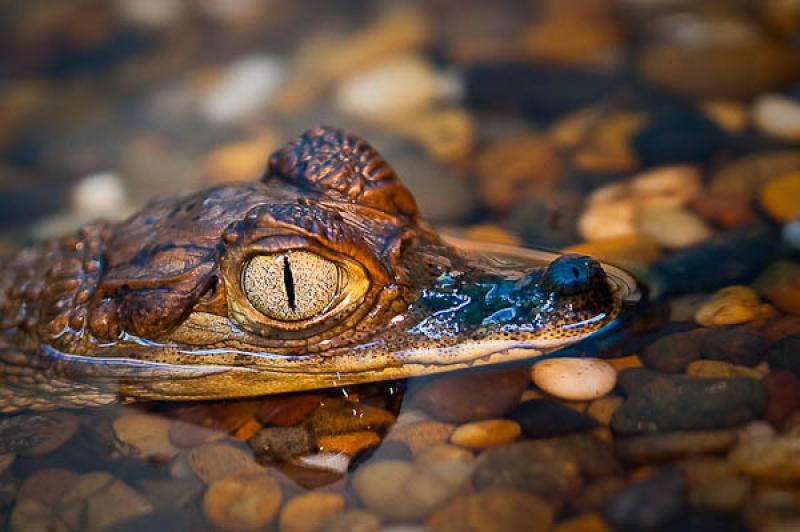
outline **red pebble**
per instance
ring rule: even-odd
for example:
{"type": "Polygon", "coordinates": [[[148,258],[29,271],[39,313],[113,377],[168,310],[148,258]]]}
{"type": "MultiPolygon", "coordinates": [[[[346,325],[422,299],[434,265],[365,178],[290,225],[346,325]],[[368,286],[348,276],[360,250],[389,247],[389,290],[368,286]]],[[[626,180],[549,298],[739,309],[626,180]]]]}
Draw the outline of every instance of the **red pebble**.
{"type": "Polygon", "coordinates": [[[796,411],[800,409],[800,379],[792,372],[788,370],[778,370],[770,373],[761,380],[762,384],[766,390],[768,397],[768,401],[766,409],[764,413],[764,418],[774,424],[779,424],[786,420],[796,411]]]}

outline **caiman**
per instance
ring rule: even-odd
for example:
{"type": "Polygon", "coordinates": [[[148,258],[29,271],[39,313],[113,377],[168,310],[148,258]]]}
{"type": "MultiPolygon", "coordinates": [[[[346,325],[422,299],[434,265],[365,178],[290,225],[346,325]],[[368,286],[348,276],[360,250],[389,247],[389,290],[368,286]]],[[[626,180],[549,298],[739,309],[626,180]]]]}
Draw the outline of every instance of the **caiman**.
{"type": "Polygon", "coordinates": [[[401,378],[534,357],[574,343],[614,323],[627,303],[637,297],[636,283],[627,273],[584,256],[552,254],[510,247],[475,244],[442,238],[423,220],[412,195],[381,155],[362,139],[334,128],[319,126],[271,155],[265,175],[257,182],[222,185],[179,198],[156,199],[125,222],[91,222],[72,235],[27,248],[0,263],[0,412],[102,404],[121,399],[190,400],[233,398],[314,389],[401,378]]]}

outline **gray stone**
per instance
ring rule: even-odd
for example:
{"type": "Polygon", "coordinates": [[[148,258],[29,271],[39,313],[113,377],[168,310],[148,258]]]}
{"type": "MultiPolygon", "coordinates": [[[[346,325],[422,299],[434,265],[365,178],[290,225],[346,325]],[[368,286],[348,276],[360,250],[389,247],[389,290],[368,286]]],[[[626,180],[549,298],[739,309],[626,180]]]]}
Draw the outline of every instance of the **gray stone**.
{"type": "Polygon", "coordinates": [[[747,422],[760,416],[766,405],[766,393],[759,381],[747,378],[697,378],[682,376],[657,378],[632,393],[612,417],[611,429],[620,434],[648,433],[681,430],[697,430],[732,427],[747,422]]]}

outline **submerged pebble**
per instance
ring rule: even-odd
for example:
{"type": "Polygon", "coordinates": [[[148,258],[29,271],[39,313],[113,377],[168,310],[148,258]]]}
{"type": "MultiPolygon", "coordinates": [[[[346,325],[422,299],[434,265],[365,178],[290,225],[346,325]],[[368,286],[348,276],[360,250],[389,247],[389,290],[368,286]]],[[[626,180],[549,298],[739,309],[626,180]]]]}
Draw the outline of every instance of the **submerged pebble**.
{"type": "Polygon", "coordinates": [[[661,462],[692,455],[715,454],[725,452],[735,445],[738,439],[736,430],[721,430],[719,431],[678,431],[659,434],[650,434],[631,437],[619,440],[616,444],[616,449],[622,459],[629,463],[640,464],[648,464],[661,462]]]}
{"type": "Polygon", "coordinates": [[[604,396],[612,390],[616,383],[617,374],[614,368],[603,360],[588,358],[572,358],[564,357],[538,362],[532,367],[531,377],[534,383],[545,392],[560,399],[571,400],[589,400],[604,396]]]}
{"type": "Polygon", "coordinates": [[[743,442],[732,451],[729,459],[746,474],[761,479],[773,481],[783,481],[796,482],[800,477],[800,463],[797,459],[800,448],[800,435],[796,434],[783,435],[766,440],[751,440],[743,442]]]}
{"type": "Polygon", "coordinates": [[[522,366],[517,368],[493,368],[433,378],[423,384],[413,395],[412,402],[436,418],[446,422],[457,423],[503,416],[517,404],[530,379],[528,370],[522,366]]]}
{"type": "Polygon", "coordinates": [[[778,177],[773,179],[764,184],[760,191],[760,202],[764,209],[776,220],[782,223],[786,223],[790,221],[800,213],[800,173],[793,173],[778,177]]]}
{"type": "Polygon", "coordinates": [[[398,460],[381,460],[369,463],[357,470],[352,479],[354,489],[359,498],[368,509],[388,519],[402,520],[417,519],[423,517],[439,506],[457,492],[472,474],[474,458],[471,453],[451,446],[436,446],[428,449],[413,462],[398,460]]]}
{"type": "Polygon", "coordinates": [[[248,118],[267,105],[272,95],[284,78],[284,67],[277,58],[263,55],[254,55],[240,59],[229,66],[221,75],[219,79],[198,102],[199,110],[206,119],[215,124],[227,124],[248,118]]]}
{"type": "Polygon", "coordinates": [[[137,491],[127,484],[105,472],[98,472],[83,473],[64,493],[58,502],[56,511],[68,529],[104,530],[129,519],[153,512],[153,506],[137,491]]]}
{"type": "Polygon", "coordinates": [[[271,523],[276,516],[283,498],[280,486],[277,481],[264,471],[251,471],[239,472],[212,483],[204,495],[202,505],[204,514],[213,527],[222,531],[238,531],[261,530],[271,523]]]}
{"type": "Polygon", "coordinates": [[[706,326],[734,325],[754,321],[764,316],[765,310],[756,291],[746,286],[731,286],[720,290],[711,296],[697,311],[695,315],[695,320],[699,325],[706,326]]]}
{"type": "Polygon", "coordinates": [[[523,432],[527,436],[537,438],[593,430],[597,425],[597,421],[592,417],[552,400],[543,398],[527,400],[519,404],[508,416],[518,422],[523,432]]]}
{"type": "Polygon", "coordinates": [[[450,441],[456,445],[472,449],[483,449],[507,443],[516,439],[520,436],[521,430],[520,425],[515,421],[503,419],[491,419],[468,423],[457,427],[450,437],[450,441]]]}
{"type": "Polygon", "coordinates": [[[767,353],[767,359],[772,369],[784,369],[792,371],[794,374],[800,376],[800,334],[794,334],[783,338],[770,347],[767,353]]]}
{"type": "Polygon", "coordinates": [[[655,206],[648,206],[638,212],[635,223],[638,231],[650,238],[658,244],[668,248],[683,248],[697,244],[709,238],[712,232],[706,223],[692,212],[682,208],[655,206]]]}
{"type": "Polygon", "coordinates": [[[171,421],[161,416],[142,414],[131,414],[116,418],[112,424],[116,437],[125,451],[129,454],[143,459],[160,460],[168,460],[177,454],[178,450],[171,442],[169,436],[171,421]]]}
{"type": "Polygon", "coordinates": [[[475,485],[480,491],[498,487],[511,488],[536,495],[552,503],[560,503],[579,488],[583,482],[578,461],[571,453],[555,444],[544,441],[524,440],[506,445],[489,449],[482,456],[474,476],[475,485]]]}
{"type": "Polygon", "coordinates": [[[761,415],[766,405],[766,393],[758,380],[747,378],[696,378],[684,376],[656,378],[634,391],[612,417],[612,429],[619,434],[628,434],[671,431],[676,430],[696,430],[731,427],[755,419],[761,415]]]}
{"type": "Polygon", "coordinates": [[[685,504],[685,478],[679,469],[672,467],[668,467],[657,471],[643,479],[634,482],[614,497],[606,510],[606,516],[613,525],[624,530],[657,530],[680,513],[685,504]]]}
{"type": "Polygon", "coordinates": [[[479,530],[489,532],[545,532],[549,530],[553,521],[554,509],[540,498],[533,495],[515,490],[502,488],[493,488],[454,501],[438,511],[427,520],[425,529],[434,532],[453,532],[469,530],[479,530]]]}
{"type": "Polygon", "coordinates": [[[336,493],[316,492],[311,492],[296,496],[287,502],[282,508],[279,519],[279,527],[281,531],[290,532],[302,532],[310,530],[318,530],[322,524],[332,516],[341,512],[346,504],[343,496],[336,493]]]}
{"type": "Polygon", "coordinates": [[[760,293],[780,310],[789,314],[800,315],[800,262],[784,260],[771,264],[756,280],[754,284],[755,288],[760,293]]]}
{"type": "Polygon", "coordinates": [[[782,140],[793,141],[800,140],[800,102],[793,99],[775,94],[765,94],[755,101],[752,112],[754,124],[765,134],[782,140]]]}

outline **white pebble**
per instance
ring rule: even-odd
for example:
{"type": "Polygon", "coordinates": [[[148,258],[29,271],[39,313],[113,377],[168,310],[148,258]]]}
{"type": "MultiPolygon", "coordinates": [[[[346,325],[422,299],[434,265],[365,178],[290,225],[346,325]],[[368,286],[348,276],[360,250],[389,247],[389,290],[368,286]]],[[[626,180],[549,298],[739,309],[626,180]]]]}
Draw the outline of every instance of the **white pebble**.
{"type": "Polygon", "coordinates": [[[89,175],[81,179],[72,189],[72,204],[73,210],[83,215],[90,217],[113,215],[121,210],[125,210],[127,202],[127,196],[123,181],[120,176],[112,172],[102,172],[89,175]]]}
{"type": "Polygon", "coordinates": [[[212,123],[226,124],[233,123],[256,114],[266,105],[284,78],[285,70],[281,61],[275,57],[258,55],[243,58],[229,67],[222,77],[205,95],[200,102],[200,111],[212,123]]]}
{"type": "Polygon", "coordinates": [[[616,383],[617,375],[616,370],[609,364],[603,360],[592,358],[572,358],[567,357],[545,360],[537,363],[533,366],[531,374],[534,384],[547,393],[558,398],[566,400],[590,400],[605,396],[613,389],[616,383]]]}
{"type": "Polygon", "coordinates": [[[766,134],[779,139],[793,141],[800,140],[800,102],[784,96],[773,94],[767,94],[758,98],[753,107],[753,120],[757,128],[766,134]]]}
{"type": "Polygon", "coordinates": [[[581,236],[587,240],[599,240],[608,238],[628,236],[636,234],[636,229],[634,225],[634,219],[636,211],[636,207],[630,199],[618,199],[613,201],[603,201],[590,205],[581,215],[578,221],[578,228],[581,236]]]}
{"type": "Polygon", "coordinates": [[[786,243],[790,246],[796,249],[800,249],[800,217],[786,224],[783,229],[783,238],[786,243]]]}
{"type": "Polygon", "coordinates": [[[350,457],[343,453],[318,453],[299,457],[298,461],[301,465],[312,468],[332,471],[343,474],[347,472],[350,461],[350,457]]]}
{"type": "Polygon", "coordinates": [[[177,22],[182,15],[186,6],[182,0],[119,0],[117,4],[121,15],[130,22],[143,26],[157,28],[165,27],[177,22]]]}
{"type": "Polygon", "coordinates": [[[402,117],[407,113],[422,109],[437,100],[441,93],[443,83],[439,78],[432,64],[417,56],[402,56],[372,68],[343,83],[336,92],[336,103],[342,111],[362,119],[383,119],[397,116],[402,117]]]}
{"type": "Polygon", "coordinates": [[[688,165],[675,165],[656,168],[639,174],[631,180],[630,185],[633,198],[642,205],[654,205],[676,207],[685,205],[700,195],[702,186],[699,170],[695,167],[688,165]]]}
{"type": "Polygon", "coordinates": [[[649,237],[656,243],[668,248],[681,248],[690,246],[708,239],[712,234],[712,230],[705,222],[692,212],[682,208],[655,206],[646,206],[641,209],[636,217],[636,224],[638,231],[649,237]]]}

